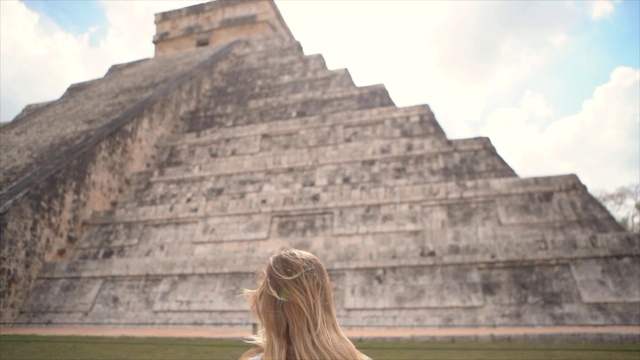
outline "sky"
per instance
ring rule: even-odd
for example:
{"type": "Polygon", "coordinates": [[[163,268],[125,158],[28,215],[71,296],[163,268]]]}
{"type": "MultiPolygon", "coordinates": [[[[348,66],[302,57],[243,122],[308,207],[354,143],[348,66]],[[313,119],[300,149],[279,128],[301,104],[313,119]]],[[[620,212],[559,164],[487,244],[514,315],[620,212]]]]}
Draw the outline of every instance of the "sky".
{"type": "MultiPolygon", "coordinates": [[[[380,1],[300,1],[282,0],[276,2],[288,26],[307,54],[322,53],[330,69],[347,68],[358,86],[383,83],[397,106],[429,104],[449,138],[488,136],[501,156],[523,177],[576,173],[593,194],[640,183],[640,1],[380,1]]],[[[28,104],[58,99],[70,84],[102,77],[111,65],[153,56],[154,13],[185,7],[202,1],[19,1],[1,0],[0,8],[0,121],[10,121],[28,104]]]]}

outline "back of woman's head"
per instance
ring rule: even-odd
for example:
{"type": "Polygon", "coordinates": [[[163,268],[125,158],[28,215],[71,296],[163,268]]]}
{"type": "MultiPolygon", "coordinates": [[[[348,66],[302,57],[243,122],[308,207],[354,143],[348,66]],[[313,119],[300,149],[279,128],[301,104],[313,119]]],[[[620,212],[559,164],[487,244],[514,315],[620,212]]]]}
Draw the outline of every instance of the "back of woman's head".
{"type": "Polygon", "coordinates": [[[278,359],[296,360],[301,359],[357,359],[362,357],[342,332],[337,322],[333,307],[333,294],[327,272],[319,259],[308,252],[297,250],[286,250],[272,256],[259,273],[259,284],[257,290],[247,291],[250,308],[262,325],[262,335],[258,342],[265,360],[278,359]]]}

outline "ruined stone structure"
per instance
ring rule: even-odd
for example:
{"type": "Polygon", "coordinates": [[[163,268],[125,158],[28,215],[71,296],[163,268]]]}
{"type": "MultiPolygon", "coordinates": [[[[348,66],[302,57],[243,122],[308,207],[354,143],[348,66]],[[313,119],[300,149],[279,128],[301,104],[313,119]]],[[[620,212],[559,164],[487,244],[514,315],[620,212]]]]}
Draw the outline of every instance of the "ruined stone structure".
{"type": "Polygon", "coordinates": [[[336,311],[343,326],[445,326],[640,325],[639,238],[625,232],[574,175],[520,179],[500,157],[487,138],[448,140],[427,105],[396,108],[383,85],[356,87],[346,70],[328,70],[321,55],[304,55],[272,1],[218,1],[156,15],[156,58],[113,66],[103,78],[72,85],[59,100],[27,107],[14,121],[0,130],[2,213],[0,296],[3,322],[42,324],[248,324],[252,321],[241,295],[243,288],[254,287],[254,270],[278,249],[293,247],[313,252],[326,262],[334,285],[336,311]]]}

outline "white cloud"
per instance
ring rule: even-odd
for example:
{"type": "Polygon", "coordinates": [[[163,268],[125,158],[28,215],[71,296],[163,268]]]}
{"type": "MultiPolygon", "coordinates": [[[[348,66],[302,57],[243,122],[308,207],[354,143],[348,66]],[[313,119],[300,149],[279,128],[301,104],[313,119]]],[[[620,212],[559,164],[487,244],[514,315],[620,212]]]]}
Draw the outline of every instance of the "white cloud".
{"type": "Polygon", "coordinates": [[[108,32],[96,47],[89,46],[89,38],[93,30],[89,29],[86,34],[76,35],[64,31],[50,20],[31,11],[22,2],[2,0],[0,4],[0,59],[0,93],[2,100],[0,121],[10,121],[26,104],[54,100],[60,97],[67,87],[73,83],[84,81],[103,76],[111,65],[153,56],[152,38],[155,30],[153,13],[187,6],[202,1],[151,1],[131,2],[109,1],[104,3],[108,20],[110,24],[108,32]]]}
{"type": "Polygon", "coordinates": [[[489,136],[499,152],[505,159],[520,175],[529,176],[558,174],[574,172],[593,190],[614,190],[622,184],[636,184],[640,182],[640,70],[626,67],[618,67],[612,73],[609,81],[595,89],[592,98],[585,101],[579,113],[563,117],[552,122],[546,127],[542,128],[537,124],[546,123],[553,113],[543,96],[539,94],[526,93],[518,106],[499,109],[490,114],[482,130],[483,134],[489,136]]]}
{"type": "Polygon", "coordinates": [[[548,2],[444,2],[440,1],[374,2],[357,1],[353,2],[310,1],[298,2],[282,1],[278,4],[292,31],[304,46],[307,53],[321,52],[331,68],[345,67],[350,70],[357,84],[384,83],[399,106],[426,103],[430,104],[449,136],[457,138],[473,136],[480,120],[491,102],[510,101],[515,89],[520,88],[532,77],[539,76],[567,43],[566,34],[585,14],[574,9],[579,4],[548,2]],[[325,19],[331,19],[329,27],[325,19]]]}
{"type": "Polygon", "coordinates": [[[591,1],[591,19],[595,21],[599,20],[605,17],[613,12],[615,8],[612,0],[599,0],[597,1],[591,1]]]}
{"type": "Polygon", "coordinates": [[[2,100],[2,121],[11,120],[5,116],[15,115],[26,102],[50,100],[60,95],[61,91],[72,82],[86,80],[88,74],[87,69],[86,59],[79,55],[87,45],[86,38],[74,36],[64,32],[50,23],[42,20],[37,14],[31,12],[21,2],[3,1],[0,4],[0,44],[0,55],[2,60],[0,64],[0,81],[2,100]]]}
{"type": "Polygon", "coordinates": [[[564,33],[560,33],[553,36],[549,38],[549,40],[553,45],[557,47],[561,47],[566,46],[569,41],[569,37],[564,33]]]}
{"type": "Polygon", "coordinates": [[[205,1],[179,0],[170,1],[103,1],[106,12],[106,16],[110,26],[108,33],[100,45],[111,53],[115,63],[120,63],[143,57],[152,57],[154,49],[152,38],[155,33],[154,14],[161,12],[185,7],[205,1]]]}

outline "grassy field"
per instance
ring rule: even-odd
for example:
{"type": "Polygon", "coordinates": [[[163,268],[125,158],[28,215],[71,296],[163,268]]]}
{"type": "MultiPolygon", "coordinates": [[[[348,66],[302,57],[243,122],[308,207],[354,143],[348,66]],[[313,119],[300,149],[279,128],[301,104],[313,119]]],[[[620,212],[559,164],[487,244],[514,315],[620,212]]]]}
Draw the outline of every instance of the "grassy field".
{"type": "MultiPolygon", "coordinates": [[[[173,360],[177,359],[194,360],[237,359],[239,355],[248,349],[247,345],[239,341],[229,340],[164,338],[138,338],[70,337],[5,335],[0,337],[0,360],[23,359],[35,360],[42,359],[52,360],[56,359],[83,360],[141,359],[173,360]]],[[[561,345],[486,343],[422,343],[400,342],[359,342],[355,345],[363,352],[375,360],[426,359],[521,359],[525,360],[586,359],[640,359],[640,344],[618,345],[595,344],[591,345],[566,344],[561,345]]]]}

